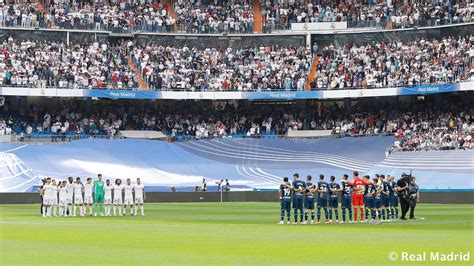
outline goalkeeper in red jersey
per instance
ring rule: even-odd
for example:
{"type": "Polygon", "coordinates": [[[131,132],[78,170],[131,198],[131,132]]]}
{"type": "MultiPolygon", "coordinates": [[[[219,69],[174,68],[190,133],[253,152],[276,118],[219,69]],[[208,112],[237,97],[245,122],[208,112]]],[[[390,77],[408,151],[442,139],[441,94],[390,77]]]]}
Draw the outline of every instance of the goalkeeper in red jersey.
{"type": "Polygon", "coordinates": [[[360,211],[360,221],[364,221],[364,197],[365,185],[367,185],[371,184],[370,180],[366,180],[357,176],[360,174],[356,171],[354,171],[353,174],[354,176],[352,181],[346,183],[349,185],[353,187],[352,202],[354,213],[354,222],[357,222],[357,218],[358,210],[360,211]]]}

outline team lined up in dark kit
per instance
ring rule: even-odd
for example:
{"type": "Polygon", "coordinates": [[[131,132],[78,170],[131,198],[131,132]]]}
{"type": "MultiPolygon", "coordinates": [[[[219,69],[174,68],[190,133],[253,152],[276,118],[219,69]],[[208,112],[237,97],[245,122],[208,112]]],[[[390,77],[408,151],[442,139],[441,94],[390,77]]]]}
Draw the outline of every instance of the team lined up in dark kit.
{"type": "Polygon", "coordinates": [[[289,225],[291,214],[291,208],[293,208],[294,216],[294,224],[298,224],[298,215],[300,224],[320,224],[322,208],[324,212],[326,225],[333,223],[333,213],[335,217],[335,223],[369,222],[378,224],[382,221],[406,220],[406,214],[410,209],[410,219],[415,219],[414,210],[419,199],[419,189],[416,183],[416,177],[403,173],[401,178],[395,182],[394,177],[376,174],[372,179],[367,175],[361,178],[356,170],[351,181],[347,174],[343,175],[341,182],[337,184],[335,176],[331,176],[329,182],[325,182],[325,177],[321,174],[318,182],[313,182],[311,174],[307,176],[306,181],[300,180],[297,173],[293,175],[293,180],[291,184],[286,176],[279,188],[279,196],[281,200],[281,217],[280,224],[284,224],[285,211],[289,225]],[[342,222],[339,221],[339,200],[341,204],[342,222]],[[400,201],[401,213],[400,219],[398,205],[400,201]],[[317,209],[315,222],[315,202],[317,209]],[[348,211],[349,218],[345,219],[348,211]]]}

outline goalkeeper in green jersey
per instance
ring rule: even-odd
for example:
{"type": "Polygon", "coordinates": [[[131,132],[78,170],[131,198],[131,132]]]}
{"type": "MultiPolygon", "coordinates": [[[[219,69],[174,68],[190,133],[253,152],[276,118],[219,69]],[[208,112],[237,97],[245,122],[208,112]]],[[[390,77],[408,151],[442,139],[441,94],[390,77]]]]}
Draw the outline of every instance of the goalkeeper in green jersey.
{"type": "Polygon", "coordinates": [[[102,180],[102,174],[98,174],[98,180],[95,180],[93,184],[94,184],[94,216],[97,216],[98,209],[100,209],[100,215],[104,216],[104,183],[102,180]]]}

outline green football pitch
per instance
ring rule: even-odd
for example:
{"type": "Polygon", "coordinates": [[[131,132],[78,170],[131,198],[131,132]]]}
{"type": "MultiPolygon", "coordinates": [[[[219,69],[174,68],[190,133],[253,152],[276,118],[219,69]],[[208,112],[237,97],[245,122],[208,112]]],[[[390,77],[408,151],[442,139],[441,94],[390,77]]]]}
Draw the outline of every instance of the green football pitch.
{"type": "MultiPolygon", "coordinates": [[[[279,203],[163,203],[158,204],[146,204],[146,216],[42,218],[39,214],[39,205],[0,205],[0,261],[1,265],[12,264],[98,264],[161,265],[165,264],[230,265],[242,265],[335,264],[402,264],[401,255],[404,251],[413,254],[428,252],[451,253],[470,252],[470,262],[460,262],[471,266],[474,254],[474,205],[418,205],[417,210],[418,221],[388,222],[378,225],[364,224],[276,225],[279,220],[279,203]]],[[[434,264],[430,260],[424,264],[434,264]]]]}

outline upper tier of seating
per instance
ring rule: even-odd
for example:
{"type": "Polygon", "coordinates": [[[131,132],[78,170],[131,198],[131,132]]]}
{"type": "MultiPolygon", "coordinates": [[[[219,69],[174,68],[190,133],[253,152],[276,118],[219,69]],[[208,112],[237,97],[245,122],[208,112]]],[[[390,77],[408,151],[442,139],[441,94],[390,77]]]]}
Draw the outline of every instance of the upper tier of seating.
{"type": "Polygon", "coordinates": [[[474,4],[467,0],[439,0],[422,3],[411,3],[406,6],[405,1],[384,0],[380,1],[366,1],[354,4],[349,1],[335,1],[323,4],[318,0],[298,0],[286,1],[264,0],[230,0],[220,1],[200,0],[186,1],[182,0],[172,1],[147,0],[137,1],[125,0],[103,1],[50,1],[46,2],[30,0],[31,1],[8,1],[0,4],[0,25],[8,27],[32,27],[66,29],[103,30],[118,32],[175,32],[198,33],[251,33],[263,31],[269,33],[278,30],[289,30],[292,23],[313,23],[347,21],[348,27],[403,28],[418,26],[433,26],[469,22],[473,21],[474,4]],[[252,8],[259,3],[260,7],[256,9],[252,8]]]}
{"type": "Polygon", "coordinates": [[[456,83],[472,80],[474,73],[474,36],[460,36],[458,37],[446,37],[439,40],[420,39],[412,42],[375,42],[363,45],[329,45],[315,53],[303,46],[283,46],[264,44],[256,47],[234,48],[200,48],[184,46],[161,45],[151,42],[145,44],[128,40],[115,43],[104,42],[78,43],[65,43],[53,41],[19,41],[10,37],[0,44],[0,85],[13,87],[91,89],[168,90],[207,91],[292,91],[358,88],[406,87],[423,85],[456,83]]]}

